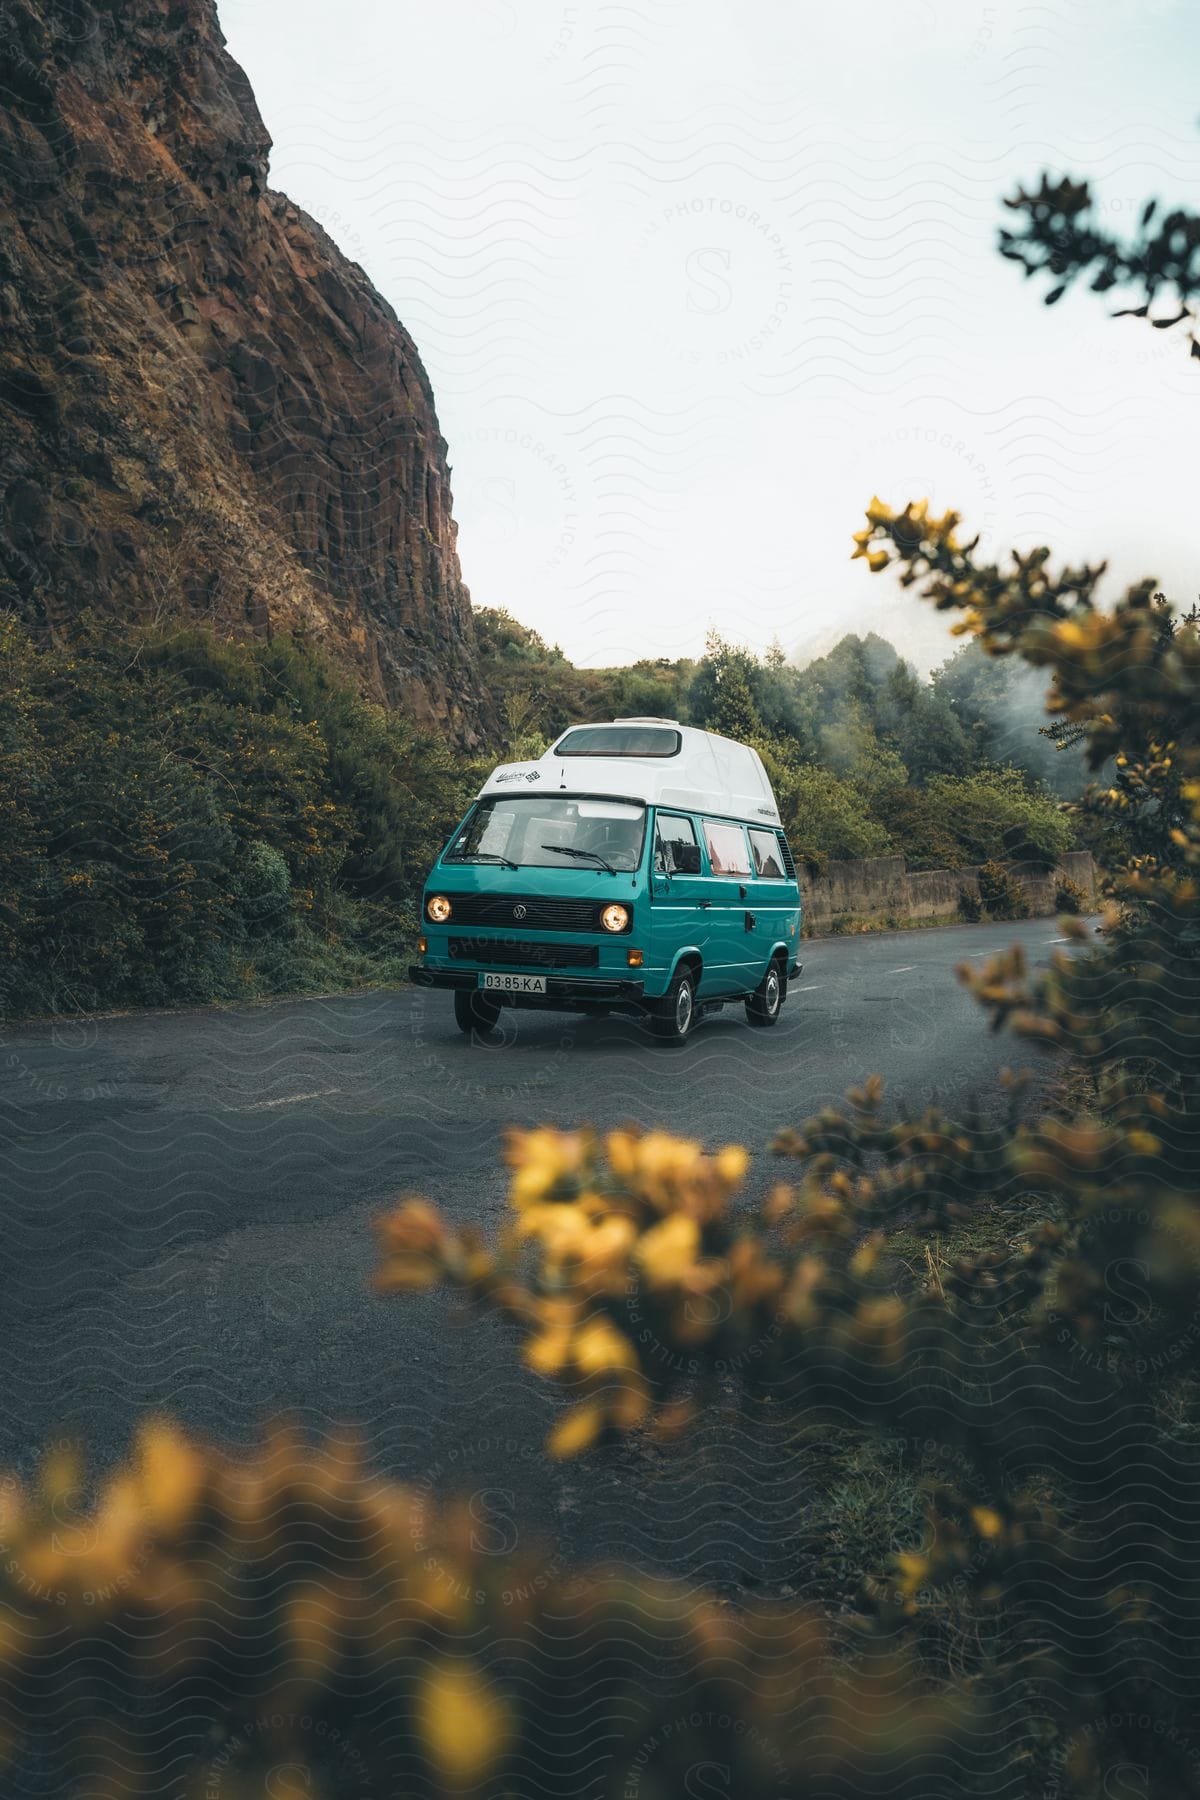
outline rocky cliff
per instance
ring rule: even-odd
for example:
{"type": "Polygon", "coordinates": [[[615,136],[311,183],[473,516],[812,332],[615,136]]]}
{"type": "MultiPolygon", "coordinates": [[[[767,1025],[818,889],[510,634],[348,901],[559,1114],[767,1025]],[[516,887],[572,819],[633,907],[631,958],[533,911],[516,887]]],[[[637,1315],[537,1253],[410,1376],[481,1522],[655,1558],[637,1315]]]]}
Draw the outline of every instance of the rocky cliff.
{"type": "Polygon", "coordinates": [[[402,702],[470,744],[489,722],[455,542],[446,458],[429,383],[410,337],[360,269],[346,260],[319,225],[266,184],[270,142],[245,75],[225,50],[212,0],[0,0],[0,599],[51,636],[85,607],[121,620],[190,615],[236,631],[302,630],[323,643],[375,696],[402,702]]]}

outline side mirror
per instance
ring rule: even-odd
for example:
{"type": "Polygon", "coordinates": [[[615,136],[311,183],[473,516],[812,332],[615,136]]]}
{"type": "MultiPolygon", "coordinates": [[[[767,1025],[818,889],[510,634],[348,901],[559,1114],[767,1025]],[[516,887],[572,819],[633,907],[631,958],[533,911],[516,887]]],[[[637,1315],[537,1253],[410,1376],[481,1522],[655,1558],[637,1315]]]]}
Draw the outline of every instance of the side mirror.
{"type": "Polygon", "coordinates": [[[699,846],[694,844],[676,843],[672,848],[675,873],[683,874],[699,874],[701,870],[701,856],[699,846]]]}

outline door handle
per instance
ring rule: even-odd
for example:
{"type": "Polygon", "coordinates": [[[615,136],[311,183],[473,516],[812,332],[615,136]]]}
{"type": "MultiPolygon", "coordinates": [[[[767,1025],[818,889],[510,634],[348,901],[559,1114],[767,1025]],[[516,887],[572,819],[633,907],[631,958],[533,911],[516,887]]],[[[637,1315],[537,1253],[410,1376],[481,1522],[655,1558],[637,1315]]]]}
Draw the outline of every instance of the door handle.
{"type": "Polygon", "coordinates": [[[699,899],[697,902],[698,907],[708,910],[712,905],[712,901],[708,899],[699,899]]]}

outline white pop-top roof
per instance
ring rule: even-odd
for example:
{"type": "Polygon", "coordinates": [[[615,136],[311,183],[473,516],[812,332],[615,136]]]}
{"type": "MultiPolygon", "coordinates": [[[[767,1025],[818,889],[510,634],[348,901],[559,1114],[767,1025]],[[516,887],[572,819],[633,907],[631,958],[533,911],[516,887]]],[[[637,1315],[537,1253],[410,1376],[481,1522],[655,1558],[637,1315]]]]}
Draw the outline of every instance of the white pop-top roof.
{"type": "Polygon", "coordinates": [[[570,727],[538,760],[499,764],[481,788],[480,797],[510,792],[543,792],[622,796],[664,806],[777,825],[781,819],[767,773],[757,752],[751,747],[701,729],[658,718],[626,718],[597,724],[662,726],[678,732],[682,744],[674,756],[557,756],[557,744],[577,727],[570,727]]]}

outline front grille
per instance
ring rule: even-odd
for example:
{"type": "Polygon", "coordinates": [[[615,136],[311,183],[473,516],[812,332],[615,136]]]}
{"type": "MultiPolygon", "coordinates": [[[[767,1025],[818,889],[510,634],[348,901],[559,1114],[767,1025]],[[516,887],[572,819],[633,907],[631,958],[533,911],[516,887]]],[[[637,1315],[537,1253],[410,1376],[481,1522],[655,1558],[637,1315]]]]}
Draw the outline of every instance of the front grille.
{"type": "Polygon", "coordinates": [[[505,937],[451,936],[448,943],[449,957],[454,960],[525,967],[568,968],[589,968],[598,966],[598,946],[527,942],[505,937]]]}
{"type": "Polygon", "coordinates": [[[500,894],[473,893],[452,895],[452,917],[455,923],[492,926],[500,928],[583,932],[600,930],[599,914],[607,902],[558,896],[531,896],[500,894]],[[517,917],[516,908],[523,908],[524,912],[517,917]]]}

